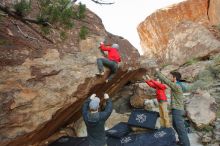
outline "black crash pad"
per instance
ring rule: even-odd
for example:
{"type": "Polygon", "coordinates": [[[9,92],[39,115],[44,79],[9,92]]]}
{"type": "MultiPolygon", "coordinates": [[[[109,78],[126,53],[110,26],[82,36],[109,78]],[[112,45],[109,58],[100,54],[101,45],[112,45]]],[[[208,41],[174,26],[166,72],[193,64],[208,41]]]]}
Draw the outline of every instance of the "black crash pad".
{"type": "Polygon", "coordinates": [[[155,129],[156,122],[158,117],[159,117],[159,113],[154,111],[150,111],[141,109],[134,109],[134,111],[133,109],[129,118],[128,123],[129,125],[138,127],[151,129],[155,129]]]}

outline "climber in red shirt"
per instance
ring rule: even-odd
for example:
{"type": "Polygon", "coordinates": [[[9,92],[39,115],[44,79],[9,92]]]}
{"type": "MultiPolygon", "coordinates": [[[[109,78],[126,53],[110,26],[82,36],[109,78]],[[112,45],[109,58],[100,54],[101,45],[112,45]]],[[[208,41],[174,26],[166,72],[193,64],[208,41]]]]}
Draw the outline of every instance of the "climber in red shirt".
{"type": "Polygon", "coordinates": [[[109,68],[111,72],[110,71],[110,75],[106,81],[107,82],[111,80],[116,73],[118,69],[118,63],[121,62],[121,58],[119,52],[118,53],[119,46],[118,44],[114,44],[110,47],[111,46],[105,46],[103,42],[101,42],[99,48],[103,51],[107,51],[108,53],[108,57],[106,58],[99,58],[98,57],[97,62],[99,73],[96,75],[104,75],[104,66],[108,67],[109,68]]]}
{"type": "Polygon", "coordinates": [[[163,84],[161,82],[150,79],[148,75],[145,77],[144,75],[143,78],[148,85],[156,90],[156,95],[159,105],[160,121],[161,126],[164,127],[171,127],[171,126],[168,113],[167,106],[168,104],[166,95],[165,91],[167,87],[163,84]]]}

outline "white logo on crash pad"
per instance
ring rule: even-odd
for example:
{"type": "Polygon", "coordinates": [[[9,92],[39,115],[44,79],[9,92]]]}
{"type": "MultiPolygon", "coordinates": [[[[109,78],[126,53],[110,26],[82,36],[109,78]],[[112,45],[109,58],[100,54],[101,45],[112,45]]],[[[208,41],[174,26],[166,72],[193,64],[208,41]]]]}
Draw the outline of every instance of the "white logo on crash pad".
{"type": "Polygon", "coordinates": [[[157,131],[154,135],[155,138],[160,138],[167,134],[166,132],[162,131],[158,132],[157,131]]]}
{"type": "Polygon", "coordinates": [[[121,143],[127,143],[131,141],[132,140],[131,137],[125,137],[121,139],[121,143]]]}
{"type": "Polygon", "coordinates": [[[136,118],[136,121],[139,123],[144,123],[146,120],[147,116],[143,114],[138,114],[136,118]]]}

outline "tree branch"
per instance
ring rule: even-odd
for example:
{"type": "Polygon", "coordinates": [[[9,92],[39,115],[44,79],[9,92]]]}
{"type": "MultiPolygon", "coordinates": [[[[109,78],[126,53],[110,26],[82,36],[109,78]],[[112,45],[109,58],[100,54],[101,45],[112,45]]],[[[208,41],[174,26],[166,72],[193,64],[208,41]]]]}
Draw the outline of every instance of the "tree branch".
{"type": "MultiPolygon", "coordinates": [[[[108,5],[114,4],[114,2],[104,2],[101,0],[90,0],[93,2],[97,4],[100,4],[103,5],[101,4],[108,5]]],[[[77,2],[77,0],[72,0],[73,3],[77,2]]]]}
{"type": "Polygon", "coordinates": [[[9,15],[5,13],[1,13],[0,11],[0,15],[3,16],[7,16],[9,15]]]}
{"type": "Polygon", "coordinates": [[[41,34],[43,33],[41,33],[33,27],[28,23],[26,22],[25,24],[38,34],[43,38],[50,42],[50,43],[54,44],[54,42],[50,39],[47,37],[43,35],[41,34]]]}
{"type": "Polygon", "coordinates": [[[50,25],[50,26],[52,25],[48,23],[50,22],[44,21],[38,21],[37,19],[29,18],[22,18],[22,20],[32,23],[39,24],[46,26],[50,25]]]}
{"type": "Polygon", "coordinates": [[[93,2],[98,4],[102,4],[109,5],[114,4],[114,2],[102,2],[102,0],[90,0],[93,2]]]}
{"type": "Polygon", "coordinates": [[[40,41],[36,38],[32,37],[27,34],[24,33],[21,29],[18,24],[13,21],[11,21],[17,28],[22,35],[26,38],[31,38],[29,39],[40,41]]]}

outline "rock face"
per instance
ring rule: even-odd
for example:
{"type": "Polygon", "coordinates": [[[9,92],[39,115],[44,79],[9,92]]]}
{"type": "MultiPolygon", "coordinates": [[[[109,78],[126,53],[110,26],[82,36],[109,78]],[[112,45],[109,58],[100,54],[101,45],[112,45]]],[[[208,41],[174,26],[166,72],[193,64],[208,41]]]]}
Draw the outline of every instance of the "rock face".
{"type": "Polygon", "coordinates": [[[188,66],[183,66],[178,69],[178,70],[181,74],[182,75],[182,79],[187,80],[185,81],[191,82],[195,81],[197,76],[198,76],[198,74],[207,68],[211,63],[210,61],[205,61],[201,62],[203,61],[198,62],[200,61],[196,62],[196,61],[193,63],[193,59],[191,63],[193,64],[189,64],[188,66]]]}
{"type": "Polygon", "coordinates": [[[0,73],[1,77],[0,82],[0,146],[20,146],[33,144],[41,141],[57,131],[61,127],[71,122],[78,120],[81,115],[81,107],[83,102],[91,93],[95,93],[102,98],[104,92],[109,93],[111,97],[116,92],[139,72],[139,63],[138,59],[139,55],[136,49],[126,40],[118,36],[107,33],[100,19],[94,14],[87,10],[86,17],[83,21],[77,20],[74,28],[66,31],[67,40],[60,39],[59,35],[61,30],[54,30],[54,32],[46,36],[39,35],[40,30],[34,25],[30,26],[23,23],[10,17],[3,17],[0,26],[0,73]],[[109,72],[107,69],[104,77],[96,77],[97,70],[96,59],[103,56],[98,48],[99,42],[104,40],[105,37],[108,43],[118,43],[120,47],[120,52],[122,56],[123,67],[121,67],[112,82],[105,84],[105,79],[109,72]],[[79,39],[80,26],[86,26],[89,30],[89,36],[84,40],[79,39]],[[18,28],[30,37],[24,37],[18,28]]]}
{"type": "Polygon", "coordinates": [[[219,142],[220,142],[220,118],[218,118],[215,123],[214,136],[215,139],[219,142]]]}
{"type": "Polygon", "coordinates": [[[141,45],[143,49],[144,54],[148,56],[155,57],[162,57],[164,49],[166,48],[169,40],[169,35],[176,26],[181,22],[185,20],[197,22],[207,23],[208,19],[207,15],[208,1],[209,0],[198,0],[196,1],[192,0],[188,0],[175,5],[171,6],[167,8],[161,9],[149,16],[141,23],[139,25],[137,29],[141,40],[141,45]]]}
{"type": "Polygon", "coordinates": [[[216,118],[216,111],[217,107],[215,101],[216,100],[212,97],[210,95],[207,91],[200,91],[202,90],[196,92],[188,102],[186,105],[186,110],[188,118],[199,128],[203,128],[203,127],[208,125],[213,122],[216,118]]]}
{"type": "Polygon", "coordinates": [[[133,94],[133,86],[131,85],[127,85],[125,86],[118,92],[116,92],[118,93],[111,98],[115,99],[117,100],[113,100],[113,109],[118,113],[122,114],[126,113],[131,112],[130,97],[133,96],[134,92],[133,94]]]}
{"type": "Polygon", "coordinates": [[[149,87],[146,83],[138,83],[133,86],[135,86],[134,89],[134,94],[130,99],[130,103],[132,107],[139,108],[143,108],[144,106],[144,99],[151,99],[156,97],[155,92],[155,90],[154,89],[149,87]]]}
{"type": "Polygon", "coordinates": [[[143,49],[144,55],[150,57],[157,59],[158,63],[165,64],[175,64],[179,65],[184,63],[190,59],[204,56],[211,52],[220,50],[218,38],[218,33],[216,33],[215,29],[210,26],[217,22],[220,15],[217,8],[218,6],[218,0],[209,1],[205,0],[199,0],[197,1],[189,0],[177,4],[157,11],[151,15],[146,18],[143,22],[139,24],[138,28],[138,32],[141,40],[141,45],[143,49]]]}
{"type": "Polygon", "coordinates": [[[210,0],[208,12],[208,16],[211,24],[214,25],[220,25],[220,0],[210,0]]]}
{"type": "Polygon", "coordinates": [[[210,31],[200,24],[187,21],[178,24],[177,26],[172,32],[169,39],[168,46],[166,50],[164,50],[164,54],[163,61],[171,63],[180,65],[194,58],[202,58],[202,57],[214,52],[215,53],[220,51],[220,41],[216,40],[215,38],[210,31]]]}

